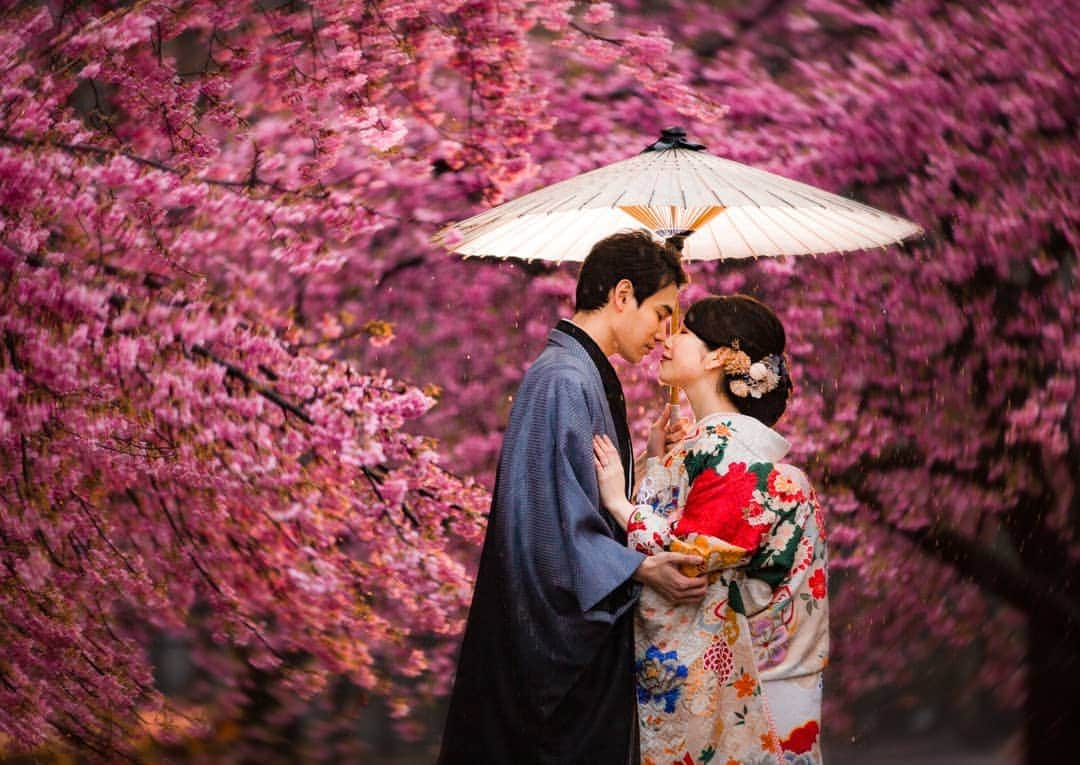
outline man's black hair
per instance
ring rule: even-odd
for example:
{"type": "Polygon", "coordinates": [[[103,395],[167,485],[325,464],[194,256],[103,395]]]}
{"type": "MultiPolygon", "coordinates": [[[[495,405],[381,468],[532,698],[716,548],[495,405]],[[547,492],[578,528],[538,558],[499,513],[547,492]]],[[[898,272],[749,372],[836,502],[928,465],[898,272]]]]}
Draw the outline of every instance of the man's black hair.
{"type": "Polygon", "coordinates": [[[688,282],[676,252],[672,248],[657,240],[646,230],[641,229],[613,234],[597,242],[582,265],[578,278],[575,301],[577,312],[600,309],[607,303],[610,291],[624,278],[633,284],[635,298],[639,305],[655,293],[671,284],[682,286],[688,282]]]}

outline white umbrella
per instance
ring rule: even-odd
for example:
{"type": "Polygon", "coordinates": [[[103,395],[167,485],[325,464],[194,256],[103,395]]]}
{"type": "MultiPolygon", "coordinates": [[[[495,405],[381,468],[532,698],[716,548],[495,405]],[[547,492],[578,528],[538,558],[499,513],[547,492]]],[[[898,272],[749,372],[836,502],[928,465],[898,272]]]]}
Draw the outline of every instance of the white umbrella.
{"type": "Polygon", "coordinates": [[[661,139],[636,156],[579,175],[538,190],[442,229],[433,240],[464,256],[487,256],[556,261],[583,261],[595,241],[640,223],[661,237],[684,236],[683,259],[704,260],[851,251],[891,245],[922,232],[917,224],[823,190],[707,153],[699,145],[688,143],[681,128],[664,129],[661,139]]]}
{"type": "MultiPolygon", "coordinates": [[[[811,186],[707,153],[701,145],[688,142],[683,128],[663,129],[660,140],[633,157],[579,175],[532,192],[438,231],[432,241],[462,255],[554,261],[583,261],[596,241],[639,223],[674,244],[686,261],[840,252],[889,246],[923,231],[913,222],[811,186]]],[[[672,387],[669,398],[677,412],[678,390],[672,387]]],[[[678,329],[678,311],[671,322],[673,331],[678,329]]]]}

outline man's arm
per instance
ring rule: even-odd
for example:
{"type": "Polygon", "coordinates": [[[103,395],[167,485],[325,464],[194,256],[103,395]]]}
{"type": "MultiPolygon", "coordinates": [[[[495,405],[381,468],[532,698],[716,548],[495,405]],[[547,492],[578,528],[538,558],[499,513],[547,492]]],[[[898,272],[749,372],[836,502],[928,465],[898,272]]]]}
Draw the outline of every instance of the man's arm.
{"type": "MultiPolygon", "coordinates": [[[[594,421],[596,408],[605,404],[602,400],[589,400],[587,377],[575,366],[546,369],[545,399],[537,414],[547,420],[546,437],[537,447],[534,459],[541,461],[551,460],[550,469],[546,466],[538,472],[544,475],[544,485],[535,487],[538,491],[551,494],[541,509],[558,545],[550,551],[550,556],[563,570],[552,574],[566,582],[574,594],[582,611],[590,620],[613,621],[635,603],[639,585],[631,579],[642,560],[642,553],[632,550],[615,538],[598,501],[597,479],[593,466],[592,439],[597,425],[594,421]]],[[[537,473],[535,464],[530,472],[537,473]]]]}

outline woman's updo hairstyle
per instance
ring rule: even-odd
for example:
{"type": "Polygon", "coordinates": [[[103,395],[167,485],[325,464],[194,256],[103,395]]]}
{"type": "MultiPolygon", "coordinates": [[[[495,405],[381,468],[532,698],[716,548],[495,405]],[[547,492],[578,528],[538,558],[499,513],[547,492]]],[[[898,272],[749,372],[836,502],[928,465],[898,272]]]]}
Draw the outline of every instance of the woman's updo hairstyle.
{"type": "Polygon", "coordinates": [[[756,396],[747,394],[745,380],[749,380],[749,376],[725,374],[721,382],[724,392],[741,413],[754,417],[768,426],[772,426],[784,412],[791,387],[791,380],[783,360],[786,338],[783,326],[773,311],[757,299],[746,295],[737,294],[728,296],[709,297],[695,302],[685,315],[684,325],[705,343],[710,350],[727,347],[744,352],[752,363],[765,361],[770,363],[769,374],[777,374],[779,379],[774,389],[756,396]]]}

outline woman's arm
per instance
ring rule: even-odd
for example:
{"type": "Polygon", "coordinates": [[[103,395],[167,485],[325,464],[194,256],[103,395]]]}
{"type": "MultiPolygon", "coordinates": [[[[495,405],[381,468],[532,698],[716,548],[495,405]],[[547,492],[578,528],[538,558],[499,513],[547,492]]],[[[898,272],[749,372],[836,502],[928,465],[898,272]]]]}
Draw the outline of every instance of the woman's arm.
{"type": "Polygon", "coordinates": [[[624,495],[625,478],[618,450],[606,435],[599,435],[593,437],[594,466],[596,470],[601,504],[615,519],[623,529],[627,529],[631,516],[636,508],[624,495]]]}
{"type": "Polygon", "coordinates": [[[707,577],[685,573],[701,567],[702,559],[695,554],[672,552],[666,549],[671,537],[670,528],[665,518],[653,512],[648,505],[633,505],[623,494],[625,484],[619,452],[606,435],[594,436],[594,466],[597,472],[601,503],[628,533],[628,546],[647,556],[635,573],[634,578],[655,590],[672,603],[696,603],[705,596],[708,584],[707,577]]]}
{"type": "Polygon", "coordinates": [[[750,615],[769,606],[774,596],[783,592],[793,598],[797,592],[809,613],[825,595],[826,571],[826,546],[821,521],[821,509],[815,493],[802,472],[787,465],[777,465],[768,477],[767,500],[774,512],[776,520],[748,567],[744,593],[750,615]]]}
{"type": "Polygon", "coordinates": [[[622,468],[617,449],[607,436],[594,436],[594,465],[597,471],[601,503],[628,533],[628,546],[646,555],[654,555],[667,550],[671,539],[671,529],[667,518],[657,513],[648,505],[634,505],[623,494],[624,481],[622,468]]]}

